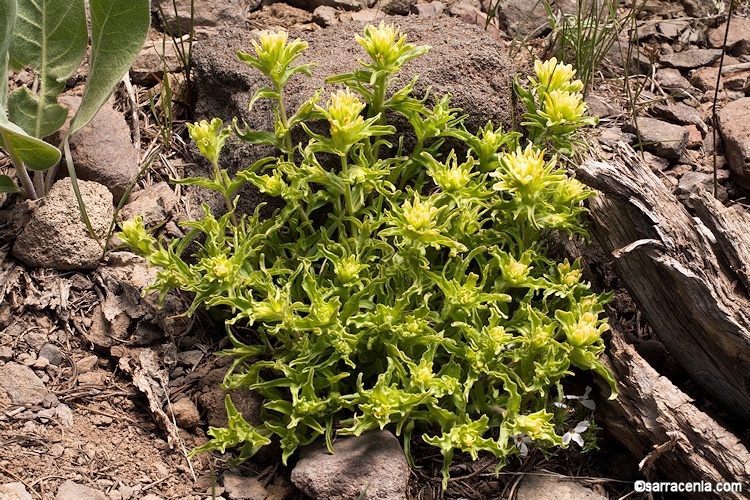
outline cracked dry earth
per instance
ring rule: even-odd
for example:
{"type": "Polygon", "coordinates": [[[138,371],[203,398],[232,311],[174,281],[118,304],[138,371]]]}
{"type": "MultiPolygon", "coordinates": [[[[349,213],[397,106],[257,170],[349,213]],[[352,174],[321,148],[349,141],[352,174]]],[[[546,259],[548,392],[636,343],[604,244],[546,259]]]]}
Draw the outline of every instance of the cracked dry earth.
{"type": "MultiPolygon", "coordinates": [[[[139,296],[154,274],[130,254],[115,251],[98,269],[58,271],[26,266],[10,255],[10,249],[25,220],[14,199],[3,198],[0,220],[0,500],[35,499],[75,500],[307,498],[291,483],[290,468],[282,467],[273,451],[237,467],[226,466],[229,455],[201,455],[187,459],[189,450],[205,442],[207,426],[224,424],[223,393],[218,387],[229,360],[211,355],[224,346],[223,329],[201,314],[189,320],[178,317],[187,304],[179,295],[171,296],[165,309],[157,309],[155,296],[139,296]]],[[[573,449],[548,457],[533,453],[523,461],[513,460],[496,479],[493,473],[495,462],[486,456],[474,463],[465,457],[456,457],[449,489],[440,490],[440,454],[416,441],[412,448],[420,468],[410,472],[408,494],[411,498],[543,498],[521,484],[544,477],[543,490],[557,498],[640,498],[633,494],[632,481],[641,479],[636,460],[604,428],[599,435],[600,451],[583,454],[573,449]],[[574,490],[556,479],[573,476],[586,490],[574,490]]],[[[658,105],[676,89],[687,94],[679,99],[702,116],[652,108],[652,116],[678,124],[677,143],[689,134],[677,153],[673,141],[663,140],[666,151],[654,149],[648,160],[678,195],[706,182],[710,135],[705,125],[709,79],[715,61],[690,69],[679,61],[666,68],[652,67],[649,91],[639,97],[658,105]]],[[[150,47],[131,72],[140,106],[139,132],[142,159],[163,146],[161,154],[139,182],[140,190],[153,193],[140,201],[160,208],[152,212],[166,235],[177,235],[184,201],[179,189],[160,182],[177,175],[192,161],[184,140],[183,114],[174,123],[174,133],[166,145],[148,103],[150,94],[157,97],[155,109],[161,108],[159,78],[151,78],[162,62],[149,69],[150,47]]],[[[284,4],[256,5],[226,1],[198,18],[197,39],[212,37],[223,24],[239,23],[251,28],[291,28],[308,32],[349,20],[368,21],[383,16],[381,3],[343,10],[305,4],[299,8],[284,4]]],[[[693,0],[650,3],[641,22],[643,51],[662,51],[666,58],[704,40],[711,20],[693,0]]],[[[617,281],[603,268],[604,284],[616,292],[611,318],[649,351],[654,362],[681,375],[662,348],[648,336],[648,327],[625,292],[617,288],[617,281]]],[[[589,104],[602,118],[601,142],[628,137],[623,105],[626,100],[616,78],[595,85],[589,104]]],[[[482,23],[483,7],[479,2],[405,2],[406,8],[393,0],[392,12],[423,16],[450,15],[457,21],[482,23]]],[[[727,100],[747,91],[745,63],[750,54],[736,53],[730,63],[735,69],[721,95],[727,100]]],[[[725,202],[747,203],[743,189],[731,181],[728,169],[720,156],[720,193],[725,202]]],[[[492,27],[491,34],[509,48],[517,25],[510,12],[525,2],[499,2],[508,9],[501,28],[492,27]]],[[[235,395],[250,412],[258,405],[250,395],[235,395]]],[[[115,108],[128,110],[124,91],[119,91],[115,108]]],[[[16,85],[29,84],[28,76],[17,75],[16,85]]],[[[179,73],[166,75],[178,88],[179,73]]],[[[665,128],[656,123],[657,138],[665,128]]],[[[606,63],[616,72],[617,60],[606,63]]]]}

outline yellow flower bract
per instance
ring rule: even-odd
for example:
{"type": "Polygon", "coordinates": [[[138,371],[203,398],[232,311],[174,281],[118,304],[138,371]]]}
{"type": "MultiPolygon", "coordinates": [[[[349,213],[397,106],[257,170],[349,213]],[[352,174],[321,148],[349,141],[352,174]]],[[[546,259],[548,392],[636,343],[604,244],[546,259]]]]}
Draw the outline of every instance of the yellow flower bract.
{"type": "Polygon", "coordinates": [[[558,64],[557,58],[553,57],[545,62],[536,59],[534,66],[534,70],[540,85],[548,92],[556,90],[563,90],[571,92],[578,92],[583,90],[583,83],[579,80],[573,80],[576,73],[571,64],[558,64]]]}
{"type": "Polygon", "coordinates": [[[428,202],[422,202],[418,197],[414,199],[413,204],[407,200],[402,206],[406,221],[416,232],[425,232],[435,227],[436,223],[434,219],[440,209],[433,206],[428,202]]]}

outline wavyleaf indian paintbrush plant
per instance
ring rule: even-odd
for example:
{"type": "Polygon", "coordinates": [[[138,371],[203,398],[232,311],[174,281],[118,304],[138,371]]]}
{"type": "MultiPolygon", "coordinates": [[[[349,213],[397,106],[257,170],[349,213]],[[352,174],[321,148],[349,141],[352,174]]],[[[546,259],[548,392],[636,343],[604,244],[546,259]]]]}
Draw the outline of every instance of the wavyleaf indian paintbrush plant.
{"type": "MultiPolygon", "coordinates": [[[[121,239],[160,270],[154,287],[163,294],[176,287],[192,294],[191,314],[199,307],[222,312],[233,347],[219,354],[234,357],[223,387],[252,389],[265,397],[260,427],[248,425],[227,396],[228,428],[208,430],[212,440],[194,451],[239,449],[238,460],[245,460],[273,439],[280,441],[284,463],[298,448],[322,436],[331,448],[333,437],[389,427],[402,436],[408,459],[410,438],[417,435],[443,453],[445,486],[454,451],[494,453],[502,467],[509,456],[526,453],[530,447],[562,446],[569,422],[558,405],[565,398],[560,381],[576,368],[595,371],[608,381],[615,396],[615,381],[598,359],[604,348],[601,336],[607,329],[602,306],[608,296],[596,295],[581,278],[580,262],[554,261],[546,252],[553,232],[585,235],[579,220],[591,191],[567,175],[552,156],[531,143],[522,148],[520,135],[489,124],[472,134],[446,95],[430,107],[411,95],[415,79],[399,89],[393,76],[405,63],[429,50],[409,44],[394,26],[368,26],[358,40],[372,60],[350,73],[328,79],[344,86],[323,103],[319,91],[290,116],[284,105],[283,86],[294,73],[307,74],[311,67],[290,65],[307,45],[280,33],[266,33],[255,46],[256,55],[239,54],[272,81],[254,97],[275,100],[275,130],[254,132],[236,121],[229,128],[216,120],[189,127],[191,135],[214,166],[214,178],[181,180],[220,191],[230,208],[225,215],[213,215],[206,205],[204,218],[186,223],[191,232],[166,246],[152,237],[139,219],[122,224],[121,239]],[[230,132],[250,142],[277,146],[280,156],[265,158],[232,177],[217,166],[221,148],[230,132]],[[235,192],[244,181],[286,202],[271,218],[234,213],[235,192]],[[393,114],[403,115],[413,127],[413,148],[405,151],[396,128],[386,123],[393,114]],[[182,257],[188,242],[201,235],[199,251],[189,261],[182,257]],[[445,138],[460,139],[466,152],[445,151],[445,138]],[[291,130],[299,126],[310,139],[293,147],[291,130]],[[328,133],[316,133],[307,125],[312,119],[328,123],[328,133]]],[[[568,93],[559,105],[580,111],[573,72],[542,65],[532,86],[556,86],[568,93]]],[[[591,122],[579,115],[576,127],[591,122]]]]}

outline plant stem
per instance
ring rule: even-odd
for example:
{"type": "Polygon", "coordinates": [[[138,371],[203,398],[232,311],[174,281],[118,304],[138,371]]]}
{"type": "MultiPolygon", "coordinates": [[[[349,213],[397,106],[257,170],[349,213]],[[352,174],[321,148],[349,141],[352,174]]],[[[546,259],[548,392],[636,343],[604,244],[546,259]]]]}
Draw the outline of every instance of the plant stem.
{"type": "Polygon", "coordinates": [[[284,140],[287,151],[287,155],[288,161],[293,162],[293,148],[291,136],[291,132],[288,127],[288,120],[283,99],[283,88],[278,82],[274,82],[276,92],[278,96],[277,101],[279,108],[279,117],[285,132],[284,136],[284,140]]]}
{"type": "MultiPolygon", "coordinates": [[[[372,117],[380,114],[380,118],[378,120],[378,125],[385,124],[384,101],[385,101],[386,81],[387,75],[383,72],[379,72],[374,83],[373,94],[373,100],[370,113],[372,117]]],[[[371,153],[370,160],[373,162],[377,160],[379,156],[379,146],[377,145],[371,149],[368,147],[371,153]]]]}
{"type": "Polygon", "coordinates": [[[227,211],[231,214],[231,219],[234,226],[237,226],[238,224],[234,211],[232,201],[229,197],[227,190],[228,190],[228,186],[226,182],[224,176],[220,170],[217,162],[213,162],[214,174],[215,178],[215,182],[220,185],[222,189],[221,193],[224,200],[227,211]]]}
{"type": "MultiPolygon", "coordinates": [[[[351,185],[345,181],[344,183],[346,187],[344,191],[345,205],[346,213],[348,217],[354,218],[355,214],[355,211],[352,199],[351,190],[351,185]]],[[[348,164],[346,155],[341,157],[341,174],[342,178],[346,178],[348,173],[348,164]]],[[[350,231],[352,236],[357,237],[358,232],[356,225],[353,220],[350,223],[350,231]]]]}

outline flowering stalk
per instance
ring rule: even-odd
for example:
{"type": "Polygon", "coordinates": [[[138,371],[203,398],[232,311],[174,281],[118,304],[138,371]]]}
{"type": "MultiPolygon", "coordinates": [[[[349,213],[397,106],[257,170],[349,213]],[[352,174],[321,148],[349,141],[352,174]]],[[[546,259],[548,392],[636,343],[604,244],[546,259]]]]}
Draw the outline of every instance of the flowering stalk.
{"type": "Polygon", "coordinates": [[[550,143],[558,153],[570,156],[574,153],[576,142],[573,137],[580,127],[597,125],[598,121],[597,117],[585,116],[587,108],[583,98],[583,83],[579,80],[573,80],[576,72],[571,65],[560,64],[554,57],[545,62],[537,60],[534,66],[535,77],[529,77],[529,90],[523,89],[517,81],[513,82],[515,89],[527,109],[522,125],[529,127],[529,139],[534,145],[545,146],[550,143]]]}

